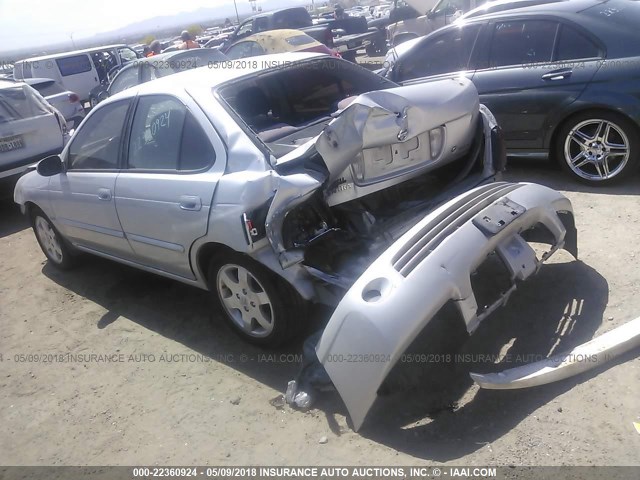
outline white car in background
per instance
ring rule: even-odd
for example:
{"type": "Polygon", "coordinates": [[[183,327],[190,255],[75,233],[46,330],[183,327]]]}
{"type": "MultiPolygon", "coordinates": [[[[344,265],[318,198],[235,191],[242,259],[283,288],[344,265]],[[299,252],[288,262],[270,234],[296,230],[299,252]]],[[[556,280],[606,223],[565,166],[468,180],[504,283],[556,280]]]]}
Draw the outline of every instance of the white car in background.
{"type": "Polygon", "coordinates": [[[42,95],[48,103],[58,110],[64,117],[68,125],[69,129],[76,128],[85,116],[85,111],[77,94],[67,90],[58,82],[52,79],[44,78],[32,78],[23,80],[42,95]]]}
{"type": "Polygon", "coordinates": [[[0,79],[0,179],[18,175],[26,171],[28,166],[50,155],[60,153],[68,138],[67,125],[63,115],[53,107],[35,90],[25,83],[0,79]]]}

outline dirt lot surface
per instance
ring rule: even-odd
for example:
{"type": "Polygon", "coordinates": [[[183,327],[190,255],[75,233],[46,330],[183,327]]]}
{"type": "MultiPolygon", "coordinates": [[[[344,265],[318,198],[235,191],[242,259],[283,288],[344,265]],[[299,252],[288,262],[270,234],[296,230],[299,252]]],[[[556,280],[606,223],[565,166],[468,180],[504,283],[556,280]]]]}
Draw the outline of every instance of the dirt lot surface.
{"type": "Polygon", "coordinates": [[[421,378],[416,388],[381,396],[359,434],[349,428],[344,407],[336,394],[327,393],[310,413],[296,412],[273,401],[297,372],[301,342],[284,351],[266,352],[243,344],[221,322],[212,322],[207,293],[100,259],[88,258],[74,271],[61,273],[47,264],[30,229],[9,200],[0,203],[0,399],[0,465],[261,464],[401,465],[439,463],[462,465],[640,465],[640,437],[631,423],[640,420],[640,360],[637,349],[601,369],[559,383],[523,391],[480,391],[466,374],[472,367],[486,371],[511,365],[504,354],[539,355],[562,352],[640,315],[640,202],[640,177],[626,185],[594,191],[572,183],[552,168],[516,165],[507,177],[547,184],[564,191],[574,203],[579,231],[580,262],[561,252],[513,296],[509,304],[487,320],[460,351],[471,352],[472,362],[447,367],[446,381],[421,378]],[[501,366],[477,360],[480,353],[503,356],[501,366]]]}

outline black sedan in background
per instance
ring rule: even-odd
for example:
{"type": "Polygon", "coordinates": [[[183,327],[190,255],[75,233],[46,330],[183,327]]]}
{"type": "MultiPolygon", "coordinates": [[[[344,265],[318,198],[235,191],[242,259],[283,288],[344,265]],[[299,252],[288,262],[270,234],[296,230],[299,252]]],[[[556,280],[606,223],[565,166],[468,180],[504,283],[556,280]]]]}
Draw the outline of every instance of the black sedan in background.
{"type": "Polygon", "coordinates": [[[100,85],[91,91],[90,97],[92,107],[110,96],[139,84],[186,70],[211,65],[211,63],[229,60],[225,55],[216,49],[206,48],[199,49],[181,50],[156,55],[130,62],[119,71],[112,79],[110,83],[100,85]]]}
{"type": "Polygon", "coordinates": [[[565,170],[584,183],[602,185],[625,179],[634,173],[640,162],[640,2],[632,0],[574,0],[522,8],[478,17],[449,25],[431,34],[398,47],[388,55],[383,74],[397,82],[408,84],[462,75],[472,80],[479,92],[481,100],[496,116],[503,129],[509,156],[544,157],[550,154],[565,170]]]}

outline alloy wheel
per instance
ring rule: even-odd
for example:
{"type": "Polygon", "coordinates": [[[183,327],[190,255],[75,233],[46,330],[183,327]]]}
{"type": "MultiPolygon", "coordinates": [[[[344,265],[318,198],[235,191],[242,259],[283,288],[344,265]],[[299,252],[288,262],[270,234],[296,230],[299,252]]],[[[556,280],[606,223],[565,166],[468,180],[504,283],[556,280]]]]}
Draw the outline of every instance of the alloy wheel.
{"type": "Polygon", "coordinates": [[[225,310],[236,326],[250,336],[259,338],[268,336],[274,330],[274,309],[271,301],[264,287],[248,269],[235,264],[226,264],[219,269],[216,282],[218,295],[225,310]]]}
{"type": "Polygon", "coordinates": [[[46,252],[49,259],[58,264],[62,263],[64,258],[61,245],[58,237],[55,231],[49,222],[44,218],[38,215],[35,220],[35,229],[42,246],[46,252]]]}
{"type": "Polygon", "coordinates": [[[565,140],[564,147],[564,159],[571,170],[581,178],[591,181],[601,181],[610,179],[621,173],[629,161],[630,153],[630,144],[627,136],[623,129],[611,121],[602,119],[589,119],[579,123],[570,131],[565,140]]]}

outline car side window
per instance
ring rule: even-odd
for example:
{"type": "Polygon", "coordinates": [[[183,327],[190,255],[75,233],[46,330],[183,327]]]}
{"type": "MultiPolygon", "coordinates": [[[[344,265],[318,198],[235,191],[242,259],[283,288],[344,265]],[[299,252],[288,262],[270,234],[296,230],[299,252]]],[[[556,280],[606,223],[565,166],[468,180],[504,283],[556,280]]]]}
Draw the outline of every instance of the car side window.
{"type": "Polygon", "coordinates": [[[259,17],[254,20],[254,28],[255,26],[253,33],[256,33],[268,30],[269,26],[268,18],[266,17],[259,17]]]}
{"type": "Polygon", "coordinates": [[[250,42],[252,43],[251,48],[251,56],[257,56],[264,55],[266,52],[264,50],[261,45],[260,45],[256,42],[250,42]]]}
{"type": "Polygon", "coordinates": [[[120,92],[132,87],[138,84],[138,70],[137,66],[132,66],[126,69],[123,69],[113,81],[109,88],[110,96],[120,92]]]}
{"type": "Polygon", "coordinates": [[[515,21],[497,22],[494,27],[494,31],[490,49],[489,64],[492,68],[504,66],[518,66],[541,62],[547,62],[551,61],[555,37],[558,26],[557,22],[542,20],[530,20],[522,21],[515,21]]]}
{"type": "Polygon", "coordinates": [[[236,34],[236,37],[239,38],[245,37],[251,35],[253,32],[253,20],[250,20],[241,25],[236,34]]]}
{"type": "Polygon", "coordinates": [[[592,58],[598,58],[602,56],[601,49],[586,36],[574,29],[566,25],[562,25],[557,47],[556,60],[560,61],[567,60],[572,60],[592,58]]]}
{"type": "Polygon", "coordinates": [[[229,48],[229,49],[226,53],[227,57],[233,60],[237,59],[244,58],[251,56],[252,42],[248,41],[243,41],[245,42],[240,42],[236,44],[229,48]]]}
{"type": "Polygon", "coordinates": [[[68,170],[99,169],[118,169],[119,149],[128,108],[130,101],[121,101],[100,107],[86,121],[74,137],[69,147],[67,162],[68,170]]]}
{"type": "Polygon", "coordinates": [[[130,169],[157,170],[198,170],[210,165],[215,158],[215,153],[206,135],[194,117],[181,102],[172,97],[161,95],[140,97],[133,121],[128,151],[128,164],[130,169]]]}
{"type": "Polygon", "coordinates": [[[432,38],[421,44],[415,46],[414,52],[409,54],[406,59],[401,62],[401,67],[398,73],[398,81],[467,70],[472,51],[480,28],[477,23],[460,28],[455,28],[439,36],[432,38]]]}

